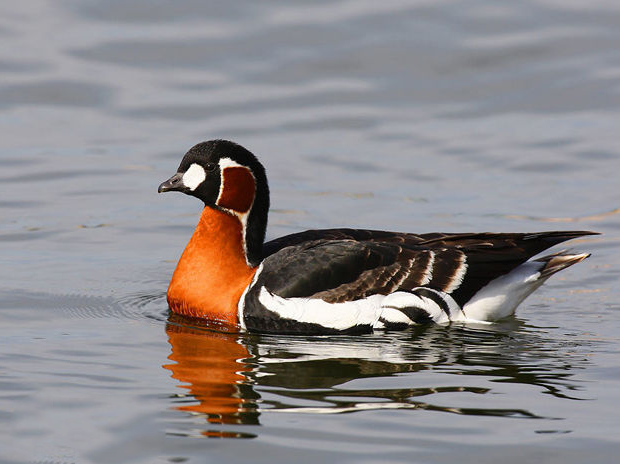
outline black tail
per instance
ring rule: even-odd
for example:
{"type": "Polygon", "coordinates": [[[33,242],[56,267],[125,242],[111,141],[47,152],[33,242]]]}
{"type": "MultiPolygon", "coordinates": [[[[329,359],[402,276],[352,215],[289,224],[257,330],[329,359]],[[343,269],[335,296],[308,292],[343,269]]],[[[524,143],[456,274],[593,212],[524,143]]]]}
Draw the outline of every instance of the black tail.
{"type": "MultiPolygon", "coordinates": [[[[535,233],[490,233],[445,235],[427,240],[420,245],[432,248],[441,247],[457,248],[465,254],[467,258],[468,270],[461,285],[452,295],[457,302],[463,306],[471,297],[492,280],[511,271],[534,256],[553,246],[568,240],[590,235],[597,235],[597,233],[588,231],[551,231],[535,233]]],[[[585,259],[586,255],[573,255],[575,259],[569,258],[566,254],[561,258],[552,259],[555,255],[540,260],[548,260],[549,264],[543,271],[548,276],[581,260],[585,259]]]]}

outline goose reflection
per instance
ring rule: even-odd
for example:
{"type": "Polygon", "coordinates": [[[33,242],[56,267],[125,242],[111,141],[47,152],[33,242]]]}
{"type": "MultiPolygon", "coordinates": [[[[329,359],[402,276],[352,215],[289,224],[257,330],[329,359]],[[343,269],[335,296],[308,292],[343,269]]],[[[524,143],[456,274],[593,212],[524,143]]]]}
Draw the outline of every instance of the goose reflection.
{"type": "Polygon", "coordinates": [[[183,325],[179,325],[179,317],[170,316],[166,329],[171,349],[168,359],[173,362],[162,366],[171,371],[172,377],[180,382],[179,387],[188,393],[175,395],[175,408],[182,411],[204,415],[208,423],[221,424],[258,424],[258,413],[256,401],[258,397],[254,392],[247,376],[252,368],[246,361],[250,356],[240,334],[213,331],[183,325]]]}
{"type": "MultiPolygon", "coordinates": [[[[570,400],[578,400],[579,382],[573,379],[574,371],[588,361],[584,357],[575,355],[575,347],[566,347],[566,341],[545,338],[543,330],[529,328],[514,320],[502,325],[476,327],[452,326],[423,327],[406,332],[361,336],[328,336],[306,337],[254,335],[213,331],[212,327],[197,327],[197,321],[171,314],[166,330],[172,351],[169,357],[172,363],[164,365],[187,393],[174,397],[174,408],[203,417],[211,424],[259,425],[260,413],[343,413],[377,409],[422,409],[455,414],[526,418],[542,418],[537,413],[525,409],[488,407],[484,400],[472,402],[471,395],[484,395],[497,389],[493,386],[505,382],[534,386],[542,393],[570,400]],[[366,388],[354,388],[362,378],[374,380],[362,382],[366,388]],[[452,404],[445,404],[446,392],[447,396],[452,404]],[[428,385],[429,380],[441,385],[428,385]]],[[[255,436],[238,432],[200,431],[203,436],[255,436]]],[[[513,406],[512,398],[506,397],[506,405],[513,406]]]]}

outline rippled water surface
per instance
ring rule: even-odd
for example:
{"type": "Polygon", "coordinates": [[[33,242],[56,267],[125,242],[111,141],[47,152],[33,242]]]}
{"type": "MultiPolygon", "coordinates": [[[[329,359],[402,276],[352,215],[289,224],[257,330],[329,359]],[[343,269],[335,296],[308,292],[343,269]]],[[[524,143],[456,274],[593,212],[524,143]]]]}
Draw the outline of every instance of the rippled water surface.
{"type": "Polygon", "coordinates": [[[620,220],[620,2],[535,0],[523,2],[463,1],[222,2],[139,0],[34,0],[0,5],[0,327],[0,463],[309,462],[615,463],[620,447],[620,423],[615,412],[620,388],[620,220]],[[171,272],[196,222],[200,204],[184,195],[156,195],[157,185],[174,172],[183,153],[194,143],[211,138],[231,138],[255,152],[267,167],[272,194],[269,238],[309,228],[349,226],[408,231],[532,231],[552,229],[591,229],[605,234],[569,244],[594,256],[551,280],[522,305],[516,318],[494,325],[437,327],[353,337],[294,337],[233,334],[168,315],[165,293],[171,272]]]}

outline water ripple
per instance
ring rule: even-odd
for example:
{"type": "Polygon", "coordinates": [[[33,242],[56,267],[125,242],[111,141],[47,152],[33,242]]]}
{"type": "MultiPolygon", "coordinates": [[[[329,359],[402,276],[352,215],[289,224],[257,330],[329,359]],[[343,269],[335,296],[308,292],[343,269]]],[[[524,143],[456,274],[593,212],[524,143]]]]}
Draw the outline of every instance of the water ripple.
{"type": "Polygon", "coordinates": [[[527,328],[515,321],[488,330],[460,326],[444,327],[427,327],[403,333],[350,337],[282,337],[227,333],[209,323],[196,321],[171,314],[167,328],[173,363],[164,365],[186,393],[171,396],[172,405],[177,410],[203,417],[210,427],[181,432],[186,436],[252,437],[236,427],[232,432],[229,425],[257,425],[261,416],[272,414],[307,414],[314,415],[356,413],[395,409],[420,413],[424,411],[471,416],[554,420],[558,418],[527,409],[500,407],[495,395],[503,390],[501,384],[514,383],[524,388],[541,388],[560,400],[579,400],[580,382],[574,379],[575,371],[588,364],[582,357],[566,355],[588,341],[575,341],[568,345],[564,341],[546,338],[539,330],[527,328]],[[440,375],[443,385],[424,385],[430,371],[440,375]],[[362,381],[369,387],[354,387],[362,381]],[[402,383],[402,387],[394,388],[394,383],[402,383]]]}

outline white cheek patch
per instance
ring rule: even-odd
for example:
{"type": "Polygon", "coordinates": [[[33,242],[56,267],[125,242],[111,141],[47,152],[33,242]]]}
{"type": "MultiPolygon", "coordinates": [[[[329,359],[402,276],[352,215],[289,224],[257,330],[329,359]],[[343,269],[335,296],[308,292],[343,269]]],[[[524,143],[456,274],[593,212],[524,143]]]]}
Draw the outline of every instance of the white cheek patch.
{"type": "Polygon", "coordinates": [[[182,179],[184,186],[188,188],[193,191],[204,181],[206,177],[206,173],[204,169],[200,165],[193,163],[189,168],[183,175],[182,179]]]}

